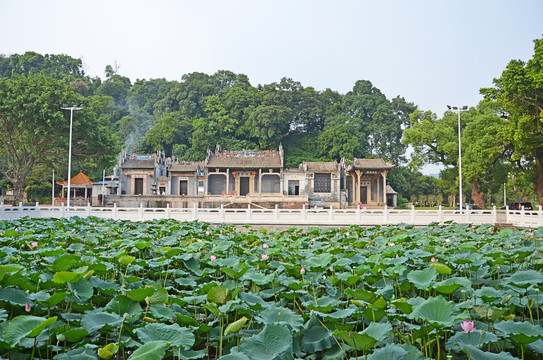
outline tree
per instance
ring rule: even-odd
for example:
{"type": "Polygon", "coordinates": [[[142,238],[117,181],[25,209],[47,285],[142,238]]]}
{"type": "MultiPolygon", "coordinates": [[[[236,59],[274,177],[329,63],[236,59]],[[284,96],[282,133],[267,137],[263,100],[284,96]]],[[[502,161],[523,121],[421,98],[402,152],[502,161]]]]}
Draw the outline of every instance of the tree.
{"type": "MultiPolygon", "coordinates": [[[[76,104],[83,102],[82,97],[70,86],[65,82],[43,74],[35,75],[31,73],[28,77],[18,76],[11,78],[0,78],[0,125],[4,131],[0,139],[0,170],[13,186],[16,199],[22,200],[26,181],[36,167],[64,162],[67,157],[69,122],[69,114],[64,114],[60,108],[63,103],[76,104]]],[[[116,142],[109,129],[108,124],[100,121],[91,105],[78,112],[73,123],[73,156],[83,160],[90,166],[101,166],[111,162],[117,151],[116,142]]]]}
{"type": "Polygon", "coordinates": [[[543,104],[543,39],[536,39],[534,43],[534,56],[527,62],[516,60],[511,60],[502,74],[500,78],[494,79],[494,88],[487,88],[481,89],[481,93],[487,98],[496,100],[503,109],[506,122],[503,133],[506,144],[512,147],[513,151],[511,161],[519,172],[527,174],[539,199],[539,203],[543,205],[543,126],[542,122],[543,104]]]}

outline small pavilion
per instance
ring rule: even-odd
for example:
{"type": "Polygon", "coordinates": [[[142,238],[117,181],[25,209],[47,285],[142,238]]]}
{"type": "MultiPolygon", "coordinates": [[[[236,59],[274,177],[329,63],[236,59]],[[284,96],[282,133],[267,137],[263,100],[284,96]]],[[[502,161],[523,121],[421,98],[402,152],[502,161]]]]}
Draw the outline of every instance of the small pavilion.
{"type": "MultiPolygon", "coordinates": [[[[70,198],[75,199],[82,199],[86,200],[91,198],[92,192],[92,184],[95,183],[88,178],[81,170],[80,173],[70,179],[70,198]]],[[[68,192],[68,181],[57,181],[57,184],[62,186],[62,193],[63,197],[68,197],[67,190],[68,192]]]]}

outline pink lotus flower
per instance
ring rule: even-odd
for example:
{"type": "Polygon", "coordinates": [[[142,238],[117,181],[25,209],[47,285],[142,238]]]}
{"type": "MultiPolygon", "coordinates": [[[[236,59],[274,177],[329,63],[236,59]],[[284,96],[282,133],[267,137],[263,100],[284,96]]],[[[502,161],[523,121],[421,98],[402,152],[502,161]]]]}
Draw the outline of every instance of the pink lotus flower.
{"type": "Polygon", "coordinates": [[[269,256],[266,254],[262,254],[261,256],[261,260],[263,261],[268,260],[269,256]]]}
{"type": "Polygon", "coordinates": [[[306,271],[303,266],[300,271],[301,274],[303,275],[306,271]]]}
{"type": "Polygon", "coordinates": [[[474,325],[474,321],[464,321],[460,323],[462,330],[463,333],[475,332],[476,328],[474,325]]]}
{"type": "Polygon", "coordinates": [[[207,231],[206,230],[205,235],[210,235],[210,233],[211,232],[207,231]]]}
{"type": "Polygon", "coordinates": [[[329,268],[332,273],[334,271],[333,266],[329,266],[331,267],[329,268]]]}
{"type": "Polygon", "coordinates": [[[95,223],[92,222],[90,222],[89,225],[91,226],[95,223]]]}
{"type": "Polygon", "coordinates": [[[265,249],[269,248],[269,245],[265,243],[264,243],[262,247],[265,249]]]}
{"type": "Polygon", "coordinates": [[[399,256],[400,255],[396,254],[396,258],[399,258],[399,256]]]}
{"type": "Polygon", "coordinates": [[[31,308],[29,304],[27,302],[25,306],[25,311],[28,312],[32,311],[31,310],[31,308]]]}
{"type": "Polygon", "coordinates": [[[31,249],[36,248],[38,246],[38,242],[34,241],[35,242],[31,242],[29,246],[30,246],[31,249]]]}
{"type": "Polygon", "coordinates": [[[214,262],[216,261],[216,256],[215,255],[211,255],[210,258],[211,261],[214,262]]]}
{"type": "Polygon", "coordinates": [[[436,258],[434,257],[432,257],[431,260],[431,262],[437,262],[436,258]]]}

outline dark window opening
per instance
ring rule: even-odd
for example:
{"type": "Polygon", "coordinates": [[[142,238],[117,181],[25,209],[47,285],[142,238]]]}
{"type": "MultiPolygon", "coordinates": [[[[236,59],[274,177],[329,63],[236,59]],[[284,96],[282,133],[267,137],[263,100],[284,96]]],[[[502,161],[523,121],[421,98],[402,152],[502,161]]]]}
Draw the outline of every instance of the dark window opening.
{"type": "Polygon", "coordinates": [[[331,191],[331,174],[314,174],[314,192],[325,193],[330,193],[331,191]]]}

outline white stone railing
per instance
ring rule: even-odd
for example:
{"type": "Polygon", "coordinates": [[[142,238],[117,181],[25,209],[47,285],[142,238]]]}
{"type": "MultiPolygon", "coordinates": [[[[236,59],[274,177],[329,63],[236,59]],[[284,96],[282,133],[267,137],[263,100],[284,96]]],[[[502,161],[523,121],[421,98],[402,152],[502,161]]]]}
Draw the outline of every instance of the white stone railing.
{"type": "Polygon", "coordinates": [[[157,219],[174,219],[182,221],[192,221],[196,220],[214,223],[248,224],[255,225],[317,225],[327,226],[368,225],[398,224],[403,223],[412,225],[423,226],[433,223],[467,223],[476,225],[487,224],[506,223],[522,227],[536,227],[543,226],[543,212],[540,206],[538,211],[512,210],[497,210],[494,206],[493,210],[445,210],[440,207],[436,210],[390,209],[321,209],[306,208],[298,209],[282,209],[277,207],[273,209],[251,208],[236,209],[232,208],[197,208],[167,208],[121,207],[91,207],[90,205],[83,207],[46,206],[37,204],[33,206],[5,206],[0,202],[0,220],[7,220],[21,218],[26,216],[34,218],[65,218],[74,216],[85,217],[91,216],[121,220],[143,221],[157,219]]]}

